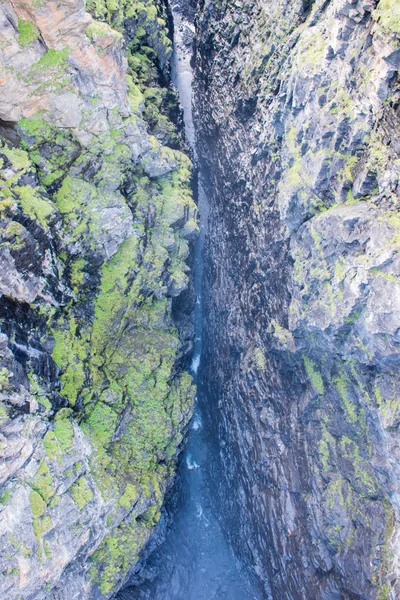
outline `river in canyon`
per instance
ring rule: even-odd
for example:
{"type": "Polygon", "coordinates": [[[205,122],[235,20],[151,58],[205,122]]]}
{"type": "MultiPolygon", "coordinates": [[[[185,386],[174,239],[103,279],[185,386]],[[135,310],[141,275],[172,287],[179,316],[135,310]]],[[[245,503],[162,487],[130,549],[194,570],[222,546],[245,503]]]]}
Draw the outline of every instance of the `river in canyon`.
{"type": "MultiPolygon", "coordinates": [[[[224,535],[220,524],[223,520],[218,512],[216,487],[213,483],[212,465],[219,453],[219,442],[208,425],[206,405],[207,399],[201,380],[202,365],[203,317],[202,289],[203,285],[203,252],[206,241],[207,223],[207,197],[204,174],[200,167],[196,181],[197,188],[194,192],[197,197],[200,215],[200,235],[196,243],[194,258],[194,284],[196,295],[194,318],[195,339],[191,372],[198,389],[194,413],[184,451],[180,458],[176,482],[174,488],[167,499],[165,513],[153,541],[155,548],[132,577],[126,587],[115,597],[119,600],[261,600],[261,596],[236,558],[224,535]]],[[[179,94],[184,116],[186,138],[196,163],[196,145],[195,126],[192,114],[192,89],[193,71],[191,63],[193,26],[181,13],[179,5],[172,6],[174,25],[174,53],[172,67],[172,77],[179,94]]]]}

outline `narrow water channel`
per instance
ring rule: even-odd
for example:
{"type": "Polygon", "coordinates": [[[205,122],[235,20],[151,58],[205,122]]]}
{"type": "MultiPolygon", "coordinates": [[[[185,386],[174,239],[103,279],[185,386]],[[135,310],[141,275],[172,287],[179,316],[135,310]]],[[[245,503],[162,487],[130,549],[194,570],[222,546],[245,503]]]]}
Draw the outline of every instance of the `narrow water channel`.
{"type": "MultiPolygon", "coordinates": [[[[202,408],[207,401],[197,374],[201,366],[202,342],[202,316],[203,255],[207,226],[207,199],[202,182],[203,177],[200,170],[197,195],[199,204],[201,232],[195,248],[194,284],[197,298],[194,315],[195,335],[193,359],[191,367],[193,377],[198,386],[198,395],[186,446],[180,460],[175,487],[167,504],[169,516],[165,539],[148,558],[138,573],[134,575],[127,586],[116,596],[118,600],[261,600],[252,589],[245,573],[241,571],[231,549],[227,543],[220,526],[216,506],[216,499],[210,466],[219,451],[218,441],[208,433],[207,416],[202,408]]],[[[192,96],[191,37],[194,27],[182,16],[180,2],[170,1],[174,20],[174,38],[173,81],[178,89],[184,113],[186,137],[196,159],[195,128],[192,115],[192,96]]]]}

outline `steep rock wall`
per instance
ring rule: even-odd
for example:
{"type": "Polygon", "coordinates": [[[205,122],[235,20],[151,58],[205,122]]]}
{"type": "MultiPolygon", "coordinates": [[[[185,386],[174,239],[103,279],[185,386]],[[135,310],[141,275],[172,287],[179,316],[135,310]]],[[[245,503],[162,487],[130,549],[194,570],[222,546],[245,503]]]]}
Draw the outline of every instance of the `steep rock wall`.
{"type": "Polygon", "coordinates": [[[210,173],[211,216],[206,263],[208,295],[203,379],[212,400],[210,410],[221,441],[220,463],[215,468],[226,525],[238,552],[263,582],[266,599],[393,599],[400,596],[399,566],[399,334],[400,312],[399,257],[399,91],[398,87],[400,3],[386,0],[258,1],[233,2],[221,0],[200,2],[197,26],[197,121],[201,159],[210,173]]]}
{"type": "Polygon", "coordinates": [[[193,392],[191,377],[181,369],[191,346],[190,295],[187,291],[189,243],[197,236],[196,211],[190,192],[190,161],[184,153],[176,123],[179,116],[175,92],[169,86],[168,66],[172,50],[163,6],[154,2],[104,2],[21,0],[1,3],[0,12],[0,229],[0,315],[1,321],[0,352],[0,597],[34,599],[108,598],[124,580],[158,519],[164,493],[173,474],[176,454],[192,410],[193,392]]]}

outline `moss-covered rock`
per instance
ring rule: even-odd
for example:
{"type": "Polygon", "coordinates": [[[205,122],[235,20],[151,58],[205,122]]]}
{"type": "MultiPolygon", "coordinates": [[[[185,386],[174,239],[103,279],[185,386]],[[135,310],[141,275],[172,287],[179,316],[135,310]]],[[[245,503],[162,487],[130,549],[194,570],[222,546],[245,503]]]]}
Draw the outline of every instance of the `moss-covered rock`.
{"type": "Polygon", "coordinates": [[[18,9],[18,27],[9,40],[17,59],[10,70],[10,88],[19,91],[4,95],[4,120],[11,123],[0,146],[0,262],[0,311],[6,335],[0,338],[0,429],[8,445],[7,468],[1,472],[4,501],[0,525],[9,535],[10,554],[27,566],[20,583],[11,568],[4,581],[10,600],[26,594],[70,599],[79,588],[82,598],[109,597],[131,568],[157,520],[193,404],[194,391],[190,376],[181,372],[182,354],[181,334],[172,319],[172,300],[187,287],[189,244],[197,235],[196,210],[190,191],[191,162],[180,150],[180,135],[168,115],[179,112],[174,94],[161,86],[167,82],[171,45],[162,9],[154,2],[87,3],[93,17],[74,4],[60,6],[57,15],[49,3],[26,0],[18,9]],[[19,528],[24,513],[33,515],[19,528]],[[124,42],[127,60],[121,53],[124,42]],[[77,564],[86,566],[74,573],[77,564]]]}

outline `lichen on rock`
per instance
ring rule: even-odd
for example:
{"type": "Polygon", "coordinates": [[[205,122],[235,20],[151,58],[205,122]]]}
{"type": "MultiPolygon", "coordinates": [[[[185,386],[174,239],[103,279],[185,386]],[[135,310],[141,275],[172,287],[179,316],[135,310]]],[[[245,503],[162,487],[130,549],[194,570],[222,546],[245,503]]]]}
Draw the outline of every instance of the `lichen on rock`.
{"type": "Polygon", "coordinates": [[[209,417],[223,443],[220,468],[221,482],[219,496],[228,531],[239,555],[261,581],[266,598],[395,598],[399,596],[398,411],[399,238],[398,233],[399,177],[399,55],[398,2],[349,0],[272,2],[256,0],[242,3],[221,1],[202,5],[198,15],[197,56],[197,86],[200,157],[211,173],[208,260],[207,347],[205,379],[211,404],[219,408],[209,417]],[[255,347],[264,364],[248,360],[255,347]]]}
{"type": "Polygon", "coordinates": [[[163,9],[154,2],[92,4],[74,3],[55,3],[22,0],[1,5],[0,195],[1,261],[0,418],[1,489],[0,532],[2,547],[0,591],[9,597],[71,598],[78,589],[80,598],[107,598],[123,582],[158,519],[192,407],[194,392],[190,376],[181,369],[190,343],[172,320],[172,303],[188,287],[190,241],[197,237],[196,210],[190,191],[191,166],[176,122],[169,119],[178,113],[175,91],[166,87],[171,46],[163,9]],[[156,129],[160,120],[169,127],[156,129]],[[151,114],[152,97],[157,99],[151,114]]]}

